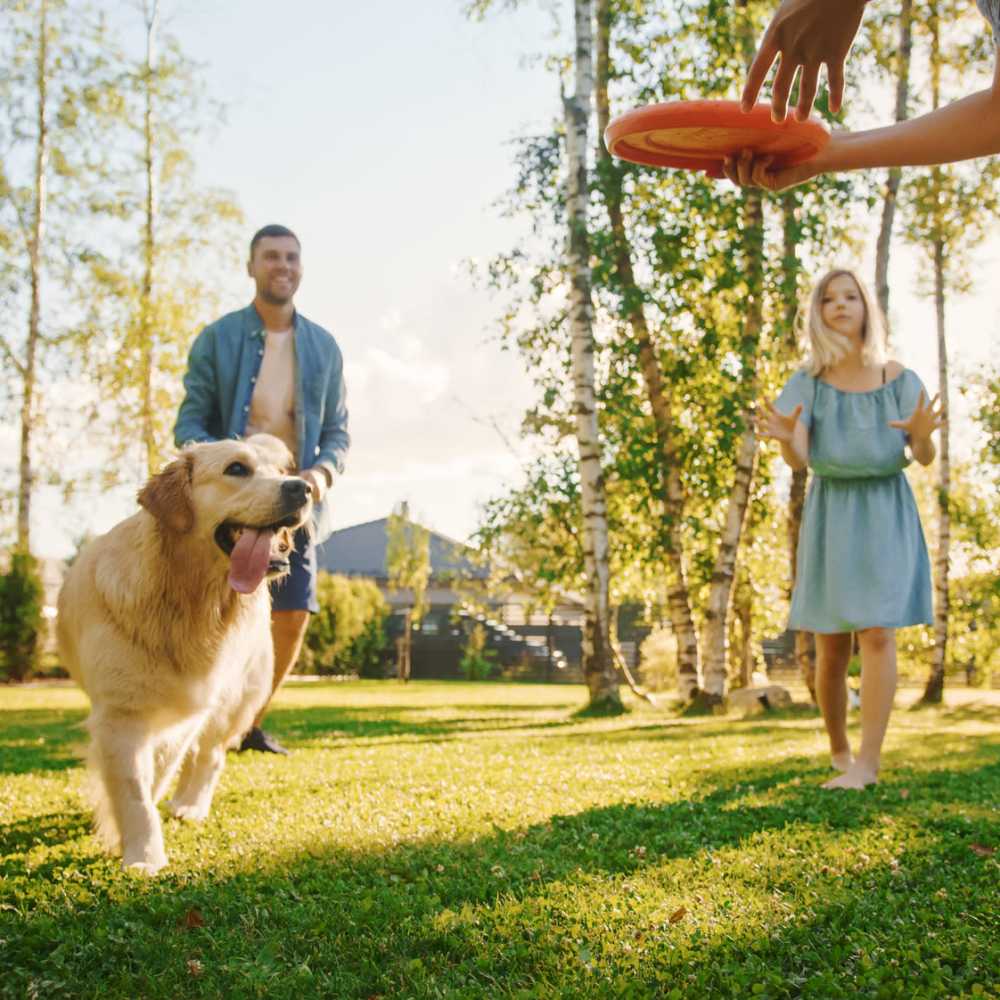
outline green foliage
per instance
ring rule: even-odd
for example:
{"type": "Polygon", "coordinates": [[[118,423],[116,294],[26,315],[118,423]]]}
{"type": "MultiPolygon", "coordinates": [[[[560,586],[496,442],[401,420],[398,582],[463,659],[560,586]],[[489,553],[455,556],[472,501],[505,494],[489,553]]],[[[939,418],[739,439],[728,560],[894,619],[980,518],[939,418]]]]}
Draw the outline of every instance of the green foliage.
{"type": "Polygon", "coordinates": [[[320,608],[311,618],[300,659],[299,672],[323,674],[356,673],[363,677],[382,677],[388,641],[385,626],[389,611],[388,605],[375,582],[368,579],[341,576],[320,572],[317,582],[317,597],[320,608]]]}
{"type": "Polygon", "coordinates": [[[263,755],[231,755],[207,824],[164,824],[170,866],[159,878],[140,882],[98,852],[83,803],[84,767],[69,752],[87,703],[77,690],[0,689],[1,788],[5,832],[0,844],[0,930],[4,959],[0,996],[121,1000],[199,997],[482,998],[833,1000],[838,997],[925,1000],[996,996],[998,986],[996,804],[1000,796],[1000,748],[984,735],[999,722],[996,694],[959,707],[895,713],[879,785],[860,794],[825,794],[817,786],[830,775],[816,718],[684,719],[640,707],[626,718],[581,720],[572,713],[587,700],[583,686],[350,682],[284,686],[267,723],[294,753],[276,769],[263,755]]]}
{"type": "Polygon", "coordinates": [[[14,550],[10,556],[10,564],[7,572],[0,576],[0,678],[13,681],[23,681],[38,668],[45,625],[43,614],[44,590],[36,559],[27,552],[14,550]]]}
{"type": "Polygon", "coordinates": [[[652,631],[642,643],[640,650],[639,677],[643,686],[652,691],[674,691],[677,686],[677,640],[671,628],[660,628],[652,631]]]}
{"type": "Polygon", "coordinates": [[[395,589],[409,589],[412,593],[412,618],[414,624],[418,624],[427,610],[425,596],[431,570],[430,559],[430,535],[427,529],[410,520],[407,505],[403,504],[398,512],[394,511],[389,517],[387,527],[386,568],[389,586],[395,589]]]}
{"type": "Polygon", "coordinates": [[[463,648],[463,653],[460,663],[460,668],[465,679],[471,681],[479,681],[486,680],[497,671],[497,652],[486,648],[487,634],[483,625],[477,623],[472,629],[463,648]]]}

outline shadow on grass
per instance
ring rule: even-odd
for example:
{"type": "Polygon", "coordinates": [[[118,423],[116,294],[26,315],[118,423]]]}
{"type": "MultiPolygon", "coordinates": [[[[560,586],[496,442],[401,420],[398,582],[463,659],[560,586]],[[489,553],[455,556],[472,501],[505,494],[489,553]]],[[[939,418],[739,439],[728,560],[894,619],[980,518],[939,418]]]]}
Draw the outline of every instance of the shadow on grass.
{"type": "Polygon", "coordinates": [[[389,737],[416,737],[409,742],[442,741],[470,733],[486,733],[572,726],[574,722],[570,717],[551,719],[551,713],[571,706],[550,706],[526,708],[522,706],[483,706],[482,714],[440,718],[419,718],[456,710],[460,711],[474,708],[469,706],[385,708],[317,706],[306,708],[277,708],[268,714],[266,727],[291,745],[334,738],[349,739],[383,739],[389,737]]]}
{"type": "MultiPolygon", "coordinates": [[[[267,857],[266,868],[221,879],[197,873],[177,873],[149,883],[108,875],[108,861],[76,865],[76,878],[91,884],[81,897],[70,895],[54,864],[19,872],[17,858],[8,858],[9,890],[0,890],[0,931],[12,973],[0,987],[2,996],[29,995],[31,984],[48,983],[46,996],[160,997],[257,995],[362,997],[514,996],[516,989],[550,984],[553,996],[606,996],[602,984],[582,988],[580,962],[558,965],[551,949],[600,931],[568,926],[573,919],[548,903],[548,894],[593,877],[630,876],[673,861],[746,844],[761,833],[797,829],[853,832],[897,816],[939,833],[940,855],[907,859],[932,871],[944,856],[955,871],[979,872],[979,859],[956,839],[968,832],[955,818],[927,814],[929,805],[980,808],[1000,780],[1000,747],[962,734],[915,734],[929,761],[948,760],[948,769],[906,771],[907,798],[891,783],[861,793],[824,794],[806,780],[812,769],[796,759],[715,770],[703,775],[702,795],[664,803],[614,803],[465,842],[429,840],[371,852],[313,848],[309,853],[267,857]],[[3,906],[7,891],[34,898],[30,916],[22,899],[3,906]],[[748,793],[774,792],[775,800],[762,805],[745,800],[748,793]],[[535,923],[522,910],[529,905],[536,908],[535,923]]],[[[749,974],[770,955],[806,977],[825,965],[827,955],[793,949],[793,928],[768,941],[759,928],[743,956],[728,948],[738,975],[749,974]]],[[[847,898],[863,899],[863,876],[845,873],[826,906],[813,907],[804,922],[823,934],[846,933],[847,898]]],[[[15,824],[8,835],[15,846],[35,837],[81,836],[81,815],[68,812],[15,824]]],[[[665,996],[647,963],[648,990],[637,996],[665,996]]],[[[701,943],[697,962],[710,966],[712,953],[701,943]]]]}
{"type": "Polygon", "coordinates": [[[78,765],[81,752],[87,741],[87,734],[81,725],[87,713],[80,710],[27,709],[0,712],[0,773],[19,774],[50,770],[64,770],[78,765]]]}

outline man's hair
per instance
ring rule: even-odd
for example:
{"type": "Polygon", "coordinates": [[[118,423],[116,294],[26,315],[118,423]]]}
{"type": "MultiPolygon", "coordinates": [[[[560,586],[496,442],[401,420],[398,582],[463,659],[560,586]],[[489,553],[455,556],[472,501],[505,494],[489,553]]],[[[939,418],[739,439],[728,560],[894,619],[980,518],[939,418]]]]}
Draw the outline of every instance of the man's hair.
{"type": "Polygon", "coordinates": [[[267,237],[290,237],[294,239],[301,249],[301,243],[295,233],[286,227],[278,224],[270,224],[263,227],[256,232],[252,238],[250,245],[250,257],[252,260],[255,249],[260,240],[267,237]]]}

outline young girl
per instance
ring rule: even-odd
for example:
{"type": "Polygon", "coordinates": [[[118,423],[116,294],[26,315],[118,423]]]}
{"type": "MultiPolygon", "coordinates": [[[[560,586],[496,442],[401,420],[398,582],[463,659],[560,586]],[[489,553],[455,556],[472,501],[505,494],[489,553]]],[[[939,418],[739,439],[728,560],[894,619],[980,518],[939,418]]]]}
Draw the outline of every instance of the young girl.
{"type": "Polygon", "coordinates": [[[815,632],[817,648],[816,694],[830,740],[833,766],[843,773],[822,787],[860,789],[877,781],[881,750],[896,687],[895,628],[933,623],[929,559],[914,498],[903,469],[909,462],[905,446],[917,461],[928,466],[936,454],[930,435],[944,423],[936,399],[930,403],[918,375],[885,358],[885,334],[878,310],[861,280],[850,270],[834,270],[821,279],[812,293],[806,325],[810,352],[806,365],[793,375],[773,405],[768,403],[757,424],[760,435],[779,441],[783,458],[793,470],[811,466],[813,475],[802,518],[789,628],[815,632]],[[857,757],[852,757],[846,732],[847,704],[846,676],[854,632],[858,634],[862,662],[861,693],[862,742],[857,757]]]}
{"type": "MultiPolygon", "coordinates": [[[[944,164],[1000,153],[1000,56],[996,58],[992,86],[914,119],[881,128],[856,132],[834,131],[828,145],[816,157],[800,165],[772,170],[772,156],[754,156],[749,150],[727,159],[723,170],[733,183],[776,191],[801,183],[819,174],[877,167],[944,164]]],[[[867,3],[877,0],[783,0],[766,32],[748,75],[742,101],[745,110],[752,108],[773,60],[781,58],[772,89],[772,117],[778,122],[785,118],[787,101],[797,70],[802,67],[796,119],[807,119],[816,93],[820,65],[827,64],[831,111],[839,111],[844,87],[844,63],[867,3]]],[[[1000,0],[976,0],[976,4],[993,29],[994,42],[1000,46],[1000,0]]]]}

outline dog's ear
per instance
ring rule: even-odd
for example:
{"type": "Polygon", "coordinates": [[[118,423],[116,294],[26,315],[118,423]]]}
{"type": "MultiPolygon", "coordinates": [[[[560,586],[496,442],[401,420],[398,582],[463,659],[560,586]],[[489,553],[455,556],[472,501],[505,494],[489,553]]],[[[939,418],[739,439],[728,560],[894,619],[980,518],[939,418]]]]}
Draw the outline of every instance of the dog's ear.
{"type": "Polygon", "coordinates": [[[191,490],[193,460],[191,455],[182,455],[149,480],[137,495],[138,503],[152,514],[163,525],[177,534],[183,534],[192,530],[194,522],[194,511],[191,490]]]}

